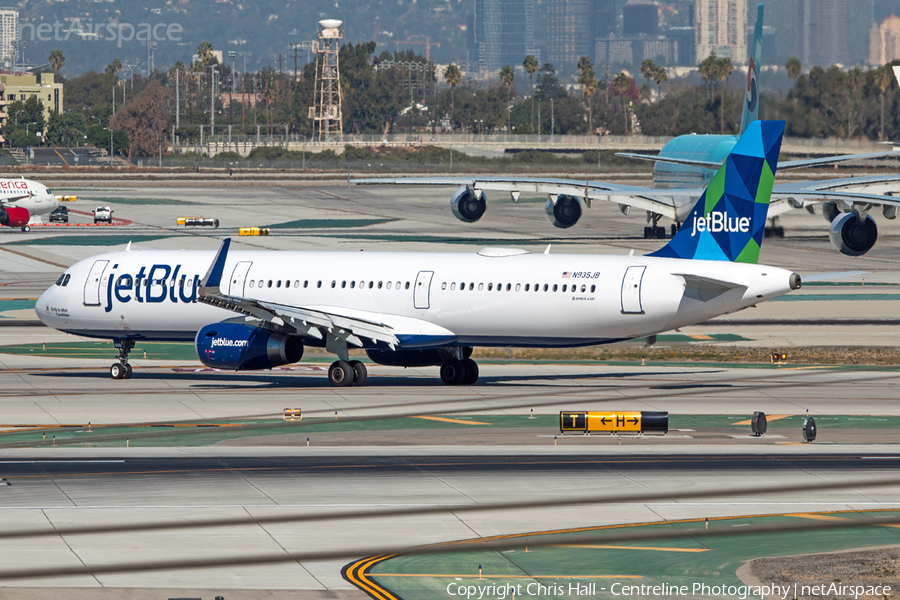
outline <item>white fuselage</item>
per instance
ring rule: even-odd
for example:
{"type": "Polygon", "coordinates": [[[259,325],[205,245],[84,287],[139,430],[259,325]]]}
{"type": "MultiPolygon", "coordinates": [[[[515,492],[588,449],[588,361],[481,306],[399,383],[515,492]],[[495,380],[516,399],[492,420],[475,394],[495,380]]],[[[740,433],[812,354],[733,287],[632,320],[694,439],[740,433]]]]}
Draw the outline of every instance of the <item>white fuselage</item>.
{"type": "Polygon", "coordinates": [[[0,178],[0,202],[3,206],[18,207],[27,209],[31,215],[41,215],[51,213],[59,204],[58,200],[45,185],[31,180],[23,179],[0,178]]]}
{"type": "MultiPolygon", "coordinates": [[[[773,267],[723,262],[623,256],[534,254],[497,248],[487,254],[341,252],[235,251],[228,254],[220,288],[223,294],[334,313],[410,317],[442,327],[456,335],[450,345],[570,346],[603,343],[655,334],[738,310],[791,291],[791,272],[773,267]],[[725,281],[735,285],[724,287],[716,284],[725,281]]],[[[78,263],[41,296],[35,307],[42,322],[59,330],[92,337],[158,340],[192,340],[202,326],[236,317],[236,313],[196,302],[197,286],[216,255],[207,251],[123,251],[96,256],[78,263]]]]}

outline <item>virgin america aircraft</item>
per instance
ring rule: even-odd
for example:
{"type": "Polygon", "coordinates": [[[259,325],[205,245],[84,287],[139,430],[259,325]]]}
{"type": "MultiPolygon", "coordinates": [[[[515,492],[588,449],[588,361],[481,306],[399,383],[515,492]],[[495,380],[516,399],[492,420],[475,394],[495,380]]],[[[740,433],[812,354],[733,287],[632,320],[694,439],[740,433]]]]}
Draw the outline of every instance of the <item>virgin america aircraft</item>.
{"type": "Polygon", "coordinates": [[[441,380],[451,385],[476,383],[479,367],[470,357],[473,346],[561,347],[602,344],[653,335],[749,307],[800,288],[800,276],[786,269],[757,265],[784,127],[784,122],[758,121],[751,123],[706,189],[682,228],[666,246],[647,256],[535,254],[519,249],[487,248],[475,253],[425,253],[230,251],[230,238],[217,251],[125,251],[97,255],[73,265],[38,300],[35,311],[46,325],[72,334],[114,340],[121,353],[109,370],[113,379],[129,378],[133,370],[126,359],[136,340],[194,341],[200,362],[210,367],[227,370],[266,369],[300,361],[305,346],[323,347],[337,356],[327,375],[332,386],[362,385],[368,376],[363,362],[349,359],[349,348],[363,348],[375,363],[399,366],[440,366],[441,380]]]}

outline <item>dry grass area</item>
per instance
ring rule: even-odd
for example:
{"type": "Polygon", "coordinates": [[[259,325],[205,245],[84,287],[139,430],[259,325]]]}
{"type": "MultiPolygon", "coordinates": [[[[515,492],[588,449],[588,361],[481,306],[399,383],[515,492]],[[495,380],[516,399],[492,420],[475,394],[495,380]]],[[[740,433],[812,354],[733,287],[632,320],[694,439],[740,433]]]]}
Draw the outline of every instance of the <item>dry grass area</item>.
{"type": "MultiPolygon", "coordinates": [[[[802,586],[830,585],[833,583],[846,586],[891,586],[893,595],[896,590],[900,590],[900,547],[894,547],[857,551],[758,559],[749,562],[751,574],[763,584],[789,585],[793,589],[794,583],[798,583],[798,594],[795,600],[802,600],[835,596],[823,595],[814,596],[802,593],[802,586]]],[[[882,600],[882,596],[860,594],[858,600],[882,600]]]]}
{"type": "MultiPolygon", "coordinates": [[[[770,363],[772,353],[783,349],[746,348],[740,347],[697,345],[647,346],[624,345],[597,346],[561,349],[524,349],[476,348],[473,357],[490,359],[559,360],[638,361],[645,359],[649,361],[672,361],[770,363]]],[[[788,362],[798,364],[822,364],[900,366],[900,349],[892,347],[856,347],[814,346],[784,349],[788,356],[788,362]]]]}

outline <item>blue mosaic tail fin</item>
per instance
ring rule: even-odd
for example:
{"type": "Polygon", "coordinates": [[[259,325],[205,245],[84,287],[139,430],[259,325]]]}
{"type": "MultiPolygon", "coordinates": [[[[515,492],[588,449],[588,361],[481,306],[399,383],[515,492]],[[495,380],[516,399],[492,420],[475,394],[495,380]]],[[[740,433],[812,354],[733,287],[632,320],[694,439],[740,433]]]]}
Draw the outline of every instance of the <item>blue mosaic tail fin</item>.
{"type": "Polygon", "coordinates": [[[667,245],[649,256],[689,259],[757,263],[766,223],[766,218],[785,127],[784,121],[755,121],[750,124],[720,168],[677,233],[667,245]]]}

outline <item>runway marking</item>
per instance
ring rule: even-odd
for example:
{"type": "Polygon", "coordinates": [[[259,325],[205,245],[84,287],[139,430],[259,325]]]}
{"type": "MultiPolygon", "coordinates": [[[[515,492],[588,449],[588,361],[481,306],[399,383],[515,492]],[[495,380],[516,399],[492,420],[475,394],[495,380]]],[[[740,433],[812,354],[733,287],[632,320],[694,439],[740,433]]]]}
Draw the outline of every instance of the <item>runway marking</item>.
{"type": "Polygon", "coordinates": [[[471,425],[489,425],[492,423],[473,421],[468,421],[464,420],[433,416],[415,416],[412,418],[451,423],[471,425]]]}
{"type": "Polygon", "coordinates": [[[683,548],[661,547],[648,547],[628,546],[606,545],[572,544],[559,544],[551,547],[580,548],[603,549],[636,550],[658,551],[675,552],[680,552],[697,553],[710,551],[710,548],[683,548]]]}
{"type": "Polygon", "coordinates": [[[64,269],[68,269],[70,265],[64,265],[47,260],[31,255],[8,248],[4,245],[0,245],[0,250],[2,250],[31,260],[35,260],[47,264],[64,269]]]}
{"type": "MultiPolygon", "coordinates": [[[[640,575],[515,575],[511,574],[509,575],[482,575],[480,579],[514,579],[518,578],[525,579],[630,579],[636,579],[644,577],[640,575]]],[[[467,579],[471,578],[475,579],[479,579],[478,574],[413,574],[391,573],[372,573],[371,575],[379,577],[408,577],[413,578],[422,577],[467,579]]]]}
{"type": "Polygon", "coordinates": [[[688,334],[687,337],[688,337],[695,340],[714,340],[715,338],[705,334],[688,334]]]}
{"type": "MultiPolygon", "coordinates": [[[[773,421],[791,417],[796,415],[787,414],[785,415],[766,415],[767,422],[773,421]]],[[[732,423],[732,425],[752,425],[751,420],[745,420],[738,422],[732,423]]]]}
{"type": "Polygon", "coordinates": [[[788,513],[783,516],[803,518],[815,520],[828,521],[845,521],[849,520],[843,517],[838,517],[824,514],[802,513],[788,513]]]}

